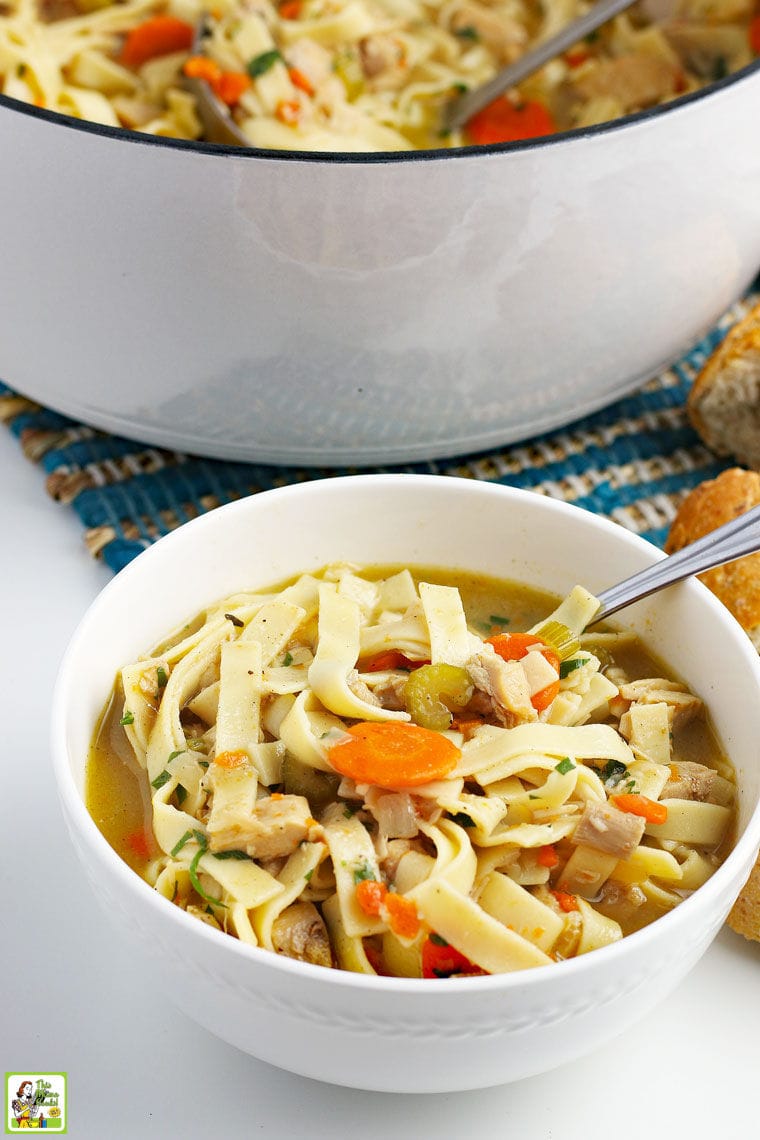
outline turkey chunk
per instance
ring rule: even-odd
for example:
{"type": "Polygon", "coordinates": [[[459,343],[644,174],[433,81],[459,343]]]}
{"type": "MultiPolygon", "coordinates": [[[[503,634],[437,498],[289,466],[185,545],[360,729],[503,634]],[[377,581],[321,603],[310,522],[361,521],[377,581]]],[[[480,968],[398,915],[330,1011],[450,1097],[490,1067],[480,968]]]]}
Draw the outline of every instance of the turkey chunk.
{"type": "Polygon", "coordinates": [[[646,824],[642,817],[621,811],[609,804],[600,801],[588,803],[585,808],[572,837],[574,844],[585,845],[615,856],[620,860],[628,858],[641,840],[646,824]]]}
{"type": "Polygon", "coordinates": [[[663,798],[696,800],[726,806],[732,802],[734,793],[733,785],[714,770],[695,762],[680,761],[671,765],[672,776],[663,789],[663,798]]]}
{"type": "Polygon", "coordinates": [[[508,727],[517,723],[537,720],[537,714],[531,702],[530,689],[525,671],[518,661],[505,661],[494,652],[483,651],[476,654],[467,662],[466,669],[475,687],[487,694],[493,703],[496,714],[508,727]]]}

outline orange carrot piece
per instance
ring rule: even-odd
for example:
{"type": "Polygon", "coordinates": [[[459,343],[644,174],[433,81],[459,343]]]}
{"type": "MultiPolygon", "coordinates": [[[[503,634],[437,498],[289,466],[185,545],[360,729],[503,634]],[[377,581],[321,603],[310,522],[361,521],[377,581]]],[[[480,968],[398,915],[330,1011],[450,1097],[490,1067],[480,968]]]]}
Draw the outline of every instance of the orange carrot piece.
{"type": "Polygon", "coordinates": [[[191,56],[185,62],[182,69],[184,74],[190,78],[197,78],[202,79],[213,85],[219,78],[222,73],[218,64],[213,60],[205,56],[191,56]]]}
{"type": "Polygon", "coordinates": [[[556,125],[548,109],[538,101],[528,101],[517,107],[505,96],[501,96],[470,119],[465,128],[470,140],[477,145],[488,145],[503,142],[522,140],[548,135],[556,132],[556,125]]]}
{"type": "Polygon", "coordinates": [[[557,866],[560,861],[554,846],[550,844],[539,848],[537,856],[537,861],[539,865],[550,869],[557,866]]]}
{"type": "Polygon", "coordinates": [[[251,78],[246,74],[242,72],[229,71],[221,73],[217,80],[213,82],[212,86],[215,93],[222,102],[231,107],[236,105],[244,93],[251,85],[251,78]]]}
{"type": "Polygon", "coordinates": [[[760,55],[760,12],[751,20],[749,27],[749,36],[750,46],[752,50],[756,55],[760,55]]]}
{"type": "Polygon", "coordinates": [[[579,910],[577,899],[575,895],[567,892],[552,889],[551,893],[555,898],[562,911],[569,913],[579,910]]]}
{"type": "Polygon", "coordinates": [[[302,0],[284,0],[279,6],[278,13],[281,18],[288,20],[296,20],[300,17],[302,5],[302,0]]]}
{"type": "Polygon", "coordinates": [[[437,934],[431,934],[423,943],[421,953],[423,978],[447,978],[453,976],[463,976],[482,975],[487,972],[476,966],[465,956],[448,943],[437,934]]]}
{"type": "Polygon", "coordinates": [[[285,124],[293,126],[297,124],[300,118],[301,109],[299,103],[294,100],[282,100],[277,106],[275,110],[275,114],[278,119],[285,124]]]}
{"type": "Polygon", "coordinates": [[[315,88],[307,76],[301,71],[293,66],[288,69],[289,77],[294,86],[301,90],[309,96],[313,96],[315,92],[315,88]]]}
{"type": "Polygon", "coordinates": [[[388,892],[384,904],[388,917],[388,922],[391,929],[399,938],[414,939],[419,932],[421,924],[417,910],[413,901],[393,892],[388,892]]]}
{"type": "Polygon", "coordinates": [[[232,770],[243,766],[247,764],[249,759],[247,753],[242,750],[223,751],[214,757],[214,763],[220,767],[227,770],[232,770]]]}
{"type": "Polygon", "coordinates": [[[487,638],[486,641],[493,646],[497,654],[507,661],[520,660],[532,649],[539,647],[542,655],[557,672],[558,680],[531,696],[531,703],[537,712],[541,712],[551,704],[559,692],[559,681],[560,659],[554,649],[533,634],[516,632],[507,634],[503,633],[487,638]]]}
{"type": "Polygon", "coordinates": [[[667,805],[651,799],[646,796],[635,793],[622,793],[610,796],[610,802],[621,811],[642,817],[648,822],[654,824],[662,824],[667,821],[668,813],[667,805]]]}
{"type": "Polygon", "coordinates": [[[151,846],[146,831],[142,829],[125,836],[125,845],[137,856],[146,859],[150,857],[151,846]]]}
{"type": "Polygon", "coordinates": [[[393,722],[359,722],[347,730],[350,739],[341,739],[329,749],[328,760],[336,771],[360,783],[396,788],[414,787],[447,776],[457,764],[461,754],[455,744],[445,736],[413,724],[393,722]]]}
{"type": "Polygon", "coordinates": [[[152,58],[191,49],[194,37],[194,30],[191,24],[169,15],[158,15],[145,20],[129,31],[124,42],[120,57],[120,62],[130,68],[136,69],[152,58]]]}
{"type": "Polygon", "coordinates": [[[414,660],[408,658],[397,649],[389,649],[378,653],[360,665],[360,671],[373,672],[384,671],[394,669],[404,669],[410,671],[426,664],[430,664],[430,660],[414,660]]]}
{"type": "Polygon", "coordinates": [[[363,913],[370,917],[376,917],[380,915],[382,907],[388,894],[387,887],[383,883],[376,880],[366,879],[359,882],[356,887],[356,900],[363,913]]]}

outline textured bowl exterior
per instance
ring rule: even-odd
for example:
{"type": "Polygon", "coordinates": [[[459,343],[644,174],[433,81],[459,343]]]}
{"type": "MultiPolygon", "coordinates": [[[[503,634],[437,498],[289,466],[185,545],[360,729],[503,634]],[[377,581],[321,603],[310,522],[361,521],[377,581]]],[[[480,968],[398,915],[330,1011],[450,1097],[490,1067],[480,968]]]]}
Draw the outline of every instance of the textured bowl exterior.
{"type": "Polygon", "coordinates": [[[302,569],[316,569],[331,560],[446,565],[524,580],[562,594],[578,580],[597,591],[660,557],[657,550],[620,527],[557,501],[495,485],[432,476],[390,475],[331,479],[270,491],[211,512],[157,543],[109,584],[82,620],[61,666],[53,709],[53,753],[59,792],[72,840],[104,911],[145,960],[146,969],[169,999],[213,1033],[256,1057],[303,1075],[346,1086],[395,1092],[450,1091],[506,1083],[587,1054],[626,1029],[673,989],[706,950],[746,878],[760,841],[760,770],[755,743],[760,736],[760,663],[752,645],[727,611],[697,582],[689,582],[632,607],[625,619],[705,699],[724,747],[736,767],[740,796],[738,844],[709,882],[672,913],[620,942],[576,960],[500,977],[436,981],[363,977],[297,963],[244,945],[192,919],[157,895],[114,854],[85,810],[82,793],[87,749],[97,717],[117,668],[206,604],[237,588],[267,585],[302,569]],[[714,645],[722,645],[720,671],[714,667],[714,645]]]}
{"type": "Polygon", "coordinates": [[[0,310],[0,377],[26,395],[88,423],[141,440],[208,455],[280,463],[369,464],[432,459],[501,444],[565,423],[631,389],[694,342],[744,289],[760,265],[760,150],[757,146],[760,63],[661,110],[579,134],[477,151],[331,158],[229,150],[148,138],[74,122],[0,97],[0,153],[7,157],[0,185],[0,243],[12,272],[0,310]]]}

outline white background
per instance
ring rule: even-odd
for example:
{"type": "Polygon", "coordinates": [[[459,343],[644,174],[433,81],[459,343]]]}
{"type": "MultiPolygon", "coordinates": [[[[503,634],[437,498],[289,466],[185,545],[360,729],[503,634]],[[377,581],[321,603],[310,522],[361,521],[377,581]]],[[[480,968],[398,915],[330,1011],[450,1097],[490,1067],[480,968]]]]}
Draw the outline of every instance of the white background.
{"type": "Polygon", "coordinates": [[[659,1009],[604,1050],[551,1073],[501,1088],[441,1096],[397,1096],[329,1087],[278,1071],[228,1047],[173,1009],[105,923],[68,842],[53,785],[48,742],[50,700],[57,667],[69,635],[110,573],[84,550],[81,524],[72,509],[54,504],[45,494],[43,472],[25,459],[15,438],[0,430],[0,773],[0,966],[2,978],[0,1017],[0,1071],[68,1072],[69,1136],[91,1140],[159,1137],[183,1140],[254,1137],[406,1140],[416,1135],[434,1140],[467,1137],[531,1140],[732,1140],[757,1136],[760,1124],[760,947],[724,930],[691,975],[659,1009]]]}

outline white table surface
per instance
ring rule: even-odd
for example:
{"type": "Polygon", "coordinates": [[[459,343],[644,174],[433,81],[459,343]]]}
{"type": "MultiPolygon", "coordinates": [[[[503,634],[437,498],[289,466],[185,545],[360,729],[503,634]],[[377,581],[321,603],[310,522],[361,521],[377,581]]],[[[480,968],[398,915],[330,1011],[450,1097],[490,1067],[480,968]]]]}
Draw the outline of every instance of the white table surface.
{"type": "Polygon", "coordinates": [[[0,698],[2,702],[1,889],[0,963],[3,989],[0,1016],[1,1071],[68,1072],[69,1136],[89,1139],[266,1137],[386,1140],[512,1137],[522,1140],[716,1140],[755,1137],[760,1129],[760,948],[724,929],[695,970],[659,1009],[603,1050],[546,1075],[490,1090],[435,1096],[397,1096],[340,1089],[283,1073],[225,1045],[172,1008],[101,918],[65,832],[52,779],[48,742],[51,695],[59,658],[80,616],[111,575],[84,550],[82,526],[74,512],[47,499],[43,471],[26,460],[11,433],[0,429],[0,698]]]}

